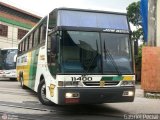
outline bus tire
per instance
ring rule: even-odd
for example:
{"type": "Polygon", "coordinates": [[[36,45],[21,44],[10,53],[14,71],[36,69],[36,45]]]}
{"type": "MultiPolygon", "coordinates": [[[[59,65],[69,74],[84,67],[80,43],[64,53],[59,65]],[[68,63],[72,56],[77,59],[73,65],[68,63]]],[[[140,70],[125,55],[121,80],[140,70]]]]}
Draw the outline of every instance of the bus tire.
{"type": "Polygon", "coordinates": [[[44,105],[53,105],[53,102],[52,102],[46,98],[46,89],[45,80],[43,80],[45,79],[41,80],[39,85],[38,88],[38,97],[40,102],[44,105]]]}
{"type": "Polygon", "coordinates": [[[26,85],[25,87],[24,82],[22,75],[19,80],[20,80],[21,87],[22,89],[26,89],[26,85]]]}

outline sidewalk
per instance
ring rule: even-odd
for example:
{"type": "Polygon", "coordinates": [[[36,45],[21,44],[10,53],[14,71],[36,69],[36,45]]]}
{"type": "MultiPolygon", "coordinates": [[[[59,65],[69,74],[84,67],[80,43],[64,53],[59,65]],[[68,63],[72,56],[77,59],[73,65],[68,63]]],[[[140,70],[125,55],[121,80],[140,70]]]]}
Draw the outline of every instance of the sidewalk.
{"type": "Polygon", "coordinates": [[[140,85],[136,85],[136,89],[135,98],[134,102],[122,103],[111,103],[106,105],[116,108],[114,109],[118,109],[122,111],[123,111],[128,114],[160,114],[159,108],[160,104],[160,99],[146,98],[144,96],[143,90],[142,90],[140,85]]]}

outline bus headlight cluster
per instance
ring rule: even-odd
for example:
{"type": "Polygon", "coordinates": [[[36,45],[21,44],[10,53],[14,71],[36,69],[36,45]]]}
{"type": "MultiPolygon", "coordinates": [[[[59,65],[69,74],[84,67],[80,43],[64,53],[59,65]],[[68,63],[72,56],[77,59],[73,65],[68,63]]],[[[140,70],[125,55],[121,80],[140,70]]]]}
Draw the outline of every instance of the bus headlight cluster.
{"type": "Polygon", "coordinates": [[[65,98],[80,98],[80,94],[78,93],[66,93],[65,96],[65,98]]]}
{"type": "Polygon", "coordinates": [[[79,85],[79,81],[58,81],[58,86],[78,86],[79,85]]]}
{"type": "Polygon", "coordinates": [[[135,85],[135,81],[121,81],[121,86],[134,86],[135,85]]]}

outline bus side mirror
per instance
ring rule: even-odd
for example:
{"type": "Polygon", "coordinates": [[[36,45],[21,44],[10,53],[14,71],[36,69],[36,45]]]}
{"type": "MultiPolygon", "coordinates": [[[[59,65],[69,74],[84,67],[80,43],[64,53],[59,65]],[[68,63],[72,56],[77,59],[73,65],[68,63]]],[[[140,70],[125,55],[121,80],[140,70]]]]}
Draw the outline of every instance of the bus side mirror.
{"type": "Polygon", "coordinates": [[[17,53],[14,57],[14,62],[16,62],[17,57],[17,53]]]}

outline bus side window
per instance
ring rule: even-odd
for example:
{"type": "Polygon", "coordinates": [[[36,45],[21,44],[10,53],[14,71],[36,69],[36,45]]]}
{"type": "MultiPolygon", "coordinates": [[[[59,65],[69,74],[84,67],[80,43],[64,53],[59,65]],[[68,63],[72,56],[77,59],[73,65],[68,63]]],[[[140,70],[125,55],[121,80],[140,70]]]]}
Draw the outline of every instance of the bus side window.
{"type": "Polygon", "coordinates": [[[28,40],[29,38],[29,49],[33,48],[32,47],[32,35],[33,34],[29,35],[28,40]]]}
{"type": "Polygon", "coordinates": [[[35,33],[34,31],[34,45],[32,46],[37,46],[38,45],[39,33],[39,29],[36,29],[35,33]]]}
{"type": "Polygon", "coordinates": [[[35,30],[32,34],[32,47],[34,47],[34,38],[35,30]]]}
{"type": "Polygon", "coordinates": [[[43,24],[40,29],[40,44],[45,42],[46,36],[46,28],[43,24]]]}
{"type": "Polygon", "coordinates": [[[21,42],[18,46],[18,54],[21,54],[21,42]]]}
{"type": "Polygon", "coordinates": [[[57,37],[53,36],[51,38],[51,52],[54,54],[58,53],[57,52],[57,43],[56,38],[57,37]]]}
{"type": "Polygon", "coordinates": [[[51,56],[50,61],[52,63],[54,63],[56,61],[56,57],[58,50],[56,36],[54,35],[50,35],[52,36],[48,36],[48,51],[50,54],[50,58],[51,56]]]}
{"type": "Polygon", "coordinates": [[[53,76],[55,76],[58,70],[57,67],[58,63],[57,65],[58,55],[58,49],[57,45],[58,47],[56,37],[53,33],[53,35],[48,35],[48,49],[47,47],[48,51],[47,49],[48,54],[47,58],[48,56],[47,60],[48,58],[48,63],[50,71],[51,72],[53,76]]]}
{"type": "Polygon", "coordinates": [[[23,42],[19,43],[21,44],[20,48],[21,54],[23,50],[23,48],[22,50],[23,44],[23,42]]]}
{"type": "Polygon", "coordinates": [[[58,46],[57,42],[56,37],[57,36],[53,35],[51,37],[51,54],[52,60],[51,58],[52,61],[50,62],[54,62],[52,63],[56,62],[58,50],[58,46]]]}
{"type": "Polygon", "coordinates": [[[26,52],[28,49],[28,38],[26,38],[25,42],[26,40],[25,47],[26,52]]]}
{"type": "Polygon", "coordinates": [[[23,46],[24,41],[22,42],[21,43],[21,50],[23,54],[24,48],[24,44],[23,46]]]}
{"type": "Polygon", "coordinates": [[[40,44],[45,42],[46,36],[46,30],[47,22],[47,18],[45,18],[44,21],[43,21],[41,26],[40,27],[40,44]]]}
{"type": "Polygon", "coordinates": [[[27,37],[28,42],[27,46],[27,50],[29,50],[29,44],[30,40],[29,42],[29,37],[27,37]]]}
{"type": "Polygon", "coordinates": [[[23,50],[25,53],[25,51],[26,39],[25,39],[23,43],[23,50]]]}

